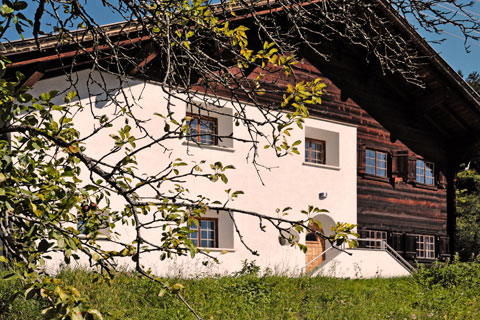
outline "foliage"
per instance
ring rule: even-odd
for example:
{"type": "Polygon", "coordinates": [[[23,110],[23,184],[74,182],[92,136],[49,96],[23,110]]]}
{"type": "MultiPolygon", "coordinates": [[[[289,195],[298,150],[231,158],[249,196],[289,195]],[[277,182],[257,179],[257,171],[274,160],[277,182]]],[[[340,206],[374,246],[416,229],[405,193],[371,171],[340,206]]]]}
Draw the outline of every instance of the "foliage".
{"type": "Polygon", "coordinates": [[[13,319],[36,319],[41,318],[41,310],[47,307],[47,304],[34,299],[26,299],[24,295],[21,294],[22,288],[22,284],[20,280],[9,281],[3,280],[3,276],[7,273],[3,270],[0,273],[2,280],[0,280],[0,320],[13,319]]]}
{"type": "Polygon", "coordinates": [[[466,82],[470,84],[475,91],[480,94],[480,74],[476,71],[471,72],[466,79],[466,82]]]}
{"type": "MultiPolygon", "coordinates": [[[[70,81],[63,92],[53,90],[33,96],[24,84],[25,78],[5,57],[0,57],[0,224],[3,249],[6,253],[0,260],[14,269],[4,279],[22,282],[23,297],[42,300],[44,317],[64,319],[101,319],[100,314],[76,287],[48,273],[45,267],[46,260],[60,254],[66,264],[84,257],[96,271],[95,282],[110,278],[118,258],[129,258],[135,262],[136,271],[158,285],[162,296],[176,296],[194,316],[199,317],[183,297],[183,284],[166,282],[152,274],[143,264],[145,254],[157,252],[162,260],[176,256],[209,254],[198,249],[188,237],[190,231],[188,226],[211,209],[258,217],[262,229],[264,221],[282,231],[307,229],[312,216],[322,211],[311,206],[290,219],[295,213],[289,208],[270,213],[250,212],[235,208],[230,203],[244,191],[227,189],[226,200],[220,195],[214,199],[201,195],[192,195],[185,181],[192,179],[206,183],[226,184],[233,166],[216,160],[210,163],[172,157],[168,142],[181,139],[194,141],[200,135],[189,128],[191,118],[175,108],[178,101],[191,106],[200,97],[199,110],[207,111],[205,104],[211,104],[218,114],[231,117],[236,126],[244,126],[248,132],[247,138],[216,135],[218,139],[232,139],[252,146],[248,158],[256,170],[260,172],[259,150],[267,149],[278,157],[299,153],[300,140],[292,141],[291,133],[294,128],[302,128],[310,106],[320,104],[326,85],[319,79],[299,80],[293,72],[301,51],[310,50],[323,59],[328,58],[329,43],[334,36],[366,49],[365,60],[378,62],[384,72],[401,74],[406,80],[421,85],[416,69],[420,61],[407,39],[387,22],[383,2],[313,2],[306,8],[302,2],[289,1],[267,2],[262,11],[243,1],[222,1],[214,6],[208,1],[102,1],[102,5],[127,20],[115,35],[100,27],[78,0],[39,0],[30,2],[3,0],[0,12],[0,39],[12,26],[21,35],[29,27],[40,50],[39,35],[54,33],[50,38],[57,42],[55,48],[76,47],[75,56],[62,67],[71,71],[77,64],[77,55],[83,55],[91,66],[87,81],[88,91],[101,89],[104,98],[110,105],[106,114],[101,114],[83,97],[78,96],[78,85],[67,70],[65,77],[70,81]],[[142,117],[137,97],[129,92],[129,82],[132,78],[155,81],[166,96],[166,108],[142,117]],[[164,155],[155,169],[149,171],[140,165],[142,156],[154,148],[160,149],[164,155]],[[81,133],[76,125],[84,114],[91,114],[92,131],[81,133]],[[266,78],[280,73],[290,84],[272,89],[266,78]],[[115,232],[120,227],[131,228],[134,238],[122,243],[115,232]],[[98,135],[103,137],[104,153],[99,155],[91,151],[94,147],[91,143],[98,135]],[[160,241],[152,241],[145,236],[145,231],[154,228],[160,233],[160,241]],[[234,104],[233,114],[224,114],[224,97],[234,104]],[[37,9],[32,22],[23,13],[30,5],[37,9]],[[248,111],[252,106],[263,118],[253,120],[248,111]],[[161,130],[152,130],[149,124],[155,120],[163,124],[161,130]],[[129,38],[131,45],[121,45],[115,37],[129,38]],[[277,8],[282,8],[284,21],[278,25],[277,8]],[[149,70],[148,59],[155,56],[154,69],[149,70]],[[86,42],[78,39],[90,39],[93,47],[85,49],[86,42]],[[99,245],[99,237],[115,249],[99,245]],[[54,19],[54,23],[45,23],[44,16],[54,19]],[[250,21],[247,27],[237,14],[250,21]],[[142,38],[149,38],[149,45],[143,45],[142,38]],[[247,77],[254,69],[257,77],[247,77]],[[270,100],[271,95],[279,97],[279,101],[270,100]]],[[[421,0],[393,1],[394,8],[404,15],[414,14],[425,28],[437,31],[442,24],[465,22],[432,6],[426,8],[421,0]],[[425,11],[433,13],[433,20],[417,13],[425,11]]],[[[337,246],[350,241],[355,225],[338,224],[330,237],[319,234],[337,246]]],[[[248,280],[243,289],[254,288],[252,297],[268,289],[261,280],[248,280]]],[[[470,24],[460,27],[466,38],[474,38],[479,25],[473,18],[470,24]]],[[[463,3],[447,1],[470,18],[470,14],[463,3]]],[[[20,43],[3,44],[3,52],[14,51],[20,43]]]]}
{"type": "MultiPolygon", "coordinates": [[[[479,288],[468,284],[466,280],[446,288],[442,286],[420,283],[417,278],[375,279],[361,279],[357,280],[324,278],[292,278],[279,275],[256,277],[248,276],[195,279],[168,279],[172,282],[180,282],[185,286],[184,295],[206,319],[376,319],[478,319],[480,307],[479,288]]],[[[59,276],[63,281],[78,288],[107,319],[137,319],[141,320],[158,319],[193,319],[188,309],[173,295],[157,296],[161,286],[136,275],[124,273],[117,274],[112,282],[92,284],[93,274],[81,270],[71,271],[66,270],[59,276]]],[[[27,305],[25,300],[19,299],[11,311],[10,316],[0,316],[2,320],[12,319],[23,320],[37,319],[41,308],[37,305],[27,305]],[[31,312],[23,317],[21,312],[31,312]]]]}
{"type": "Polygon", "coordinates": [[[232,274],[235,276],[251,275],[258,276],[261,268],[257,265],[256,264],[255,260],[249,261],[245,259],[245,260],[242,261],[242,269],[232,274]]]}
{"type": "Polygon", "coordinates": [[[458,251],[462,259],[465,260],[473,259],[480,254],[480,249],[478,244],[480,243],[480,186],[480,175],[477,170],[472,168],[472,169],[462,171],[458,173],[457,178],[457,226],[456,234],[458,251]]]}
{"type": "MultiPolygon", "coordinates": [[[[288,77],[292,76],[292,68],[297,62],[295,55],[274,40],[265,38],[260,47],[250,45],[247,26],[228,22],[236,14],[231,10],[215,14],[213,8],[205,1],[128,2],[122,4],[141,20],[128,21],[134,25],[142,24],[159,53],[161,85],[167,100],[166,109],[150,110],[149,120],[142,119],[136,100],[141,98],[130,93],[126,78],[141,67],[130,51],[109,42],[112,58],[117,64],[116,71],[100,63],[87,77],[88,90],[101,88],[111,106],[107,113],[99,114],[92,104],[85,103],[73,81],[63,92],[54,90],[34,96],[24,84],[25,76],[19,72],[11,73],[11,61],[2,57],[0,68],[0,96],[2,125],[0,129],[0,236],[5,256],[0,256],[1,262],[8,262],[13,271],[5,276],[6,281],[23,280],[25,298],[43,298],[49,305],[41,312],[46,319],[102,319],[100,315],[77,290],[47,272],[46,263],[60,254],[66,264],[85,258],[100,276],[109,278],[118,258],[132,258],[136,271],[163,287],[162,294],[173,293],[189,306],[181,296],[182,284],[167,284],[151,273],[144,263],[144,255],[157,252],[161,260],[177,256],[202,254],[213,259],[207,252],[199,250],[188,237],[191,232],[188,227],[209,210],[220,209],[228,212],[233,219],[234,213],[254,216],[280,229],[294,227],[300,232],[308,228],[308,220],[321,210],[310,205],[302,218],[288,219],[289,208],[284,209],[282,219],[274,213],[245,212],[229,205],[244,191],[227,189],[227,200],[220,194],[217,199],[190,193],[186,180],[193,179],[211,183],[228,183],[228,173],[234,166],[217,161],[211,163],[172,156],[167,141],[183,139],[194,141],[201,133],[191,131],[189,124],[192,119],[181,109],[171,107],[180,102],[191,106],[201,85],[207,90],[220,86],[229,89],[233,95],[229,99],[235,101],[233,119],[238,127],[242,123],[251,138],[228,137],[252,145],[252,165],[258,166],[258,149],[260,144],[278,157],[298,153],[299,141],[291,141],[290,133],[293,128],[303,126],[303,119],[308,117],[307,105],[320,104],[325,87],[320,79],[295,82],[295,76],[285,90],[280,107],[272,108],[272,103],[263,103],[261,97],[267,92],[262,81],[263,74],[280,72],[288,77]],[[153,169],[139,164],[153,150],[165,155],[153,169]],[[260,120],[252,119],[246,105],[239,100],[243,94],[264,117],[260,120]],[[92,132],[80,132],[77,125],[84,114],[91,114],[92,132]],[[261,71],[256,79],[246,79],[244,75],[232,74],[232,68],[245,71],[257,68],[261,71]],[[206,59],[204,50],[213,43],[225,54],[206,59]],[[96,136],[104,137],[105,152],[100,155],[92,151],[96,136]],[[127,241],[118,237],[118,227],[129,228],[135,236],[127,241]],[[145,232],[156,228],[161,236],[152,240],[145,236],[145,232]],[[163,131],[152,130],[150,123],[163,122],[163,131]],[[125,66],[125,61],[132,61],[133,65],[125,66]]],[[[94,39],[103,30],[92,28],[88,15],[77,1],[39,1],[34,23],[23,17],[20,11],[26,9],[28,3],[3,1],[1,31],[6,31],[12,22],[22,32],[21,26],[33,25],[33,34],[38,37],[41,17],[50,3],[54,13],[61,9],[74,20],[81,19],[84,23],[77,26],[89,30],[94,39]]],[[[60,42],[73,39],[66,25],[73,20],[58,18],[55,38],[60,42]]],[[[327,239],[340,245],[353,233],[351,224],[345,228],[327,239]]],[[[225,96],[218,94],[216,100],[201,98],[218,109],[217,113],[225,116],[221,98],[225,96]]],[[[149,76],[143,71],[136,75],[140,78],[149,76]]],[[[79,49],[85,44],[77,43],[79,49]]]]}
{"type": "Polygon", "coordinates": [[[457,254],[453,259],[447,263],[443,263],[436,261],[431,267],[427,268],[422,265],[414,275],[415,280],[420,284],[426,288],[441,287],[448,289],[458,288],[469,289],[478,289],[480,285],[480,264],[478,260],[470,262],[461,262],[460,258],[457,254]]]}
{"type": "MultiPolygon", "coordinates": [[[[462,170],[457,175],[456,185],[457,191],[457,215],[456,238],[458,251],[462,260],[472,260],[480,255],[480,164],[480,160],[476,157],[467,164],[462,165],[462,170]]],[[[473,72],[465,79],[480,95],[480,78],[478,72],[473,72]]]]}

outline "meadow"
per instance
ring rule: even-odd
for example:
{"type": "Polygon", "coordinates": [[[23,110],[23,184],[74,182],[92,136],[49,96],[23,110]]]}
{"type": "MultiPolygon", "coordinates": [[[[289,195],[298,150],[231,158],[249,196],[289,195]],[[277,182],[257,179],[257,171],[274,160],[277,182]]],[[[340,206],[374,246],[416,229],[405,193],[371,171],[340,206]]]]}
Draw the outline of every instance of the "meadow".
{"type": "MultiPolygon", "coordinates": [[[[439,264],[429,269],[421,269],[411,277],[384,279],[338,279],[322,277],[299,277],[295,278],[269,274],[259,275],[257,268],[247,268],[231,276],[191,279],[166,279],[169,284],[180,283],[185,287],[181,291],[187,300],[204,319],[471,319],[480,319],[480,264],[455,262],[449,265],[439,264]]],[[[58,276],[64,281],[74,286],[103,314],[105,319],[136,319],[140,320],[159,319],[194,319],[191,313],[174,294],[161,292],[161,286],[134,274],[125,272],[118,273],[110,282],[95,282],[93,273],[82,270],[65,270],[58,276]]],[[[9,300],[13,293],[21,288],[21,284],[17,281],[0,280],[0,320],[12,319],[21,320],[42,319],[41,310],[46,305],[44,301],[37,299],[26,300],[23,295],[17,295],[14,301],[9,300]]]]}

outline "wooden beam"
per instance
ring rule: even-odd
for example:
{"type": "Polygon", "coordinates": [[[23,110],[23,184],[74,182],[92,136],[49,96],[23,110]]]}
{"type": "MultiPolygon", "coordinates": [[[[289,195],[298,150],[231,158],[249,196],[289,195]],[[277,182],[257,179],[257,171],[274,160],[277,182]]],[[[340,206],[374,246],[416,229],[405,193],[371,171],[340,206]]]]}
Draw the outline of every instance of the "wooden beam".
{"type": "Polygon", "coordinates": [[[424,112],[428,112],[433,109],[444,104],[447,99],[449,95],[449,90],[447,90],[447,92],[442,94],[437,92],[425,95],[421,97],[417,97],[415,98],[416,102],[415,104],[417,108],[418,108],[424,112]]]}
{"type": "MultiPolygon", "coordinates": [[[[110,48],[110,45],[103,44],[105,45],[100,45],[94,48],[90,47],[83,50],[76,50],[47,56],[33,59],[20,61],[11,63],[7,65],[7,68],[20,67],[35,63],[51,61],[65,58],[69,58],[94,52],[96,50],[106,50],[110,48]]],[[[132,44],[138,42],[144,41],[150,39],[150,36],[145,36],[137,38],[125,40],[114,43],[115,46],[120,46],[132,44]]]]}
{"type": "Polygon", "coordinates": [[[25,80],[22,87],[27,87],[31,88],[37,82],[45,75],[45,73],[38,71],[36,71],[25,80]]]}
{"type": "MultiPolygon", "coordinates": [[[[73,64],[65,64],[57,67],[45,69],[45,73],[48,73],[66,69],[74,67],[76,67],[91,64],[93,63],[93,60],[86,60],[88,61],[76,62],[74,66],[71,65],[73,64]]],[[[97,58],[97,61],[101,61],[106,60],[112,57],[111,55],[110,55],[99,58],[97,58]]]]}
{"type": "Polygon", "coordinates": [[[425,114],[424,117],[432,126],[438,130],[441,134],[449,139],[452,139],[452,137],[448,132],[447,130],[446,130],[435,121],[427,114],[425,114]]]}
{"type": "Polygon", "coordinates": [[[473,129],[471,127],[471,126],[460,118],[448,108],[443,104],[441,104],[440,107],[443,110],[448,114],[449,114],[454,121],[461,126],[467,130],[473,129]]]}
{"type": "Polygon", "coordinates": [[[133,69],[128,73],[131,75],[136,75],[141,68],[148,64],[154,59],[158,56],[159,52],[160,51],[156,50],[155,51],[149,54],[143,61],[138,64],[138,66],[133,69]]]}
{"type": "Polygon", "coordinates": [[[451,256],[455,255],[456,247],[455,235],[456,229],[456,215],[457,217],[456,208],[456,183],[455,185],[456,174],[458,167],[456,164],[449,163],[446,171],[447,185],[447,233],[450,239],[449,247],[451,256]]]}

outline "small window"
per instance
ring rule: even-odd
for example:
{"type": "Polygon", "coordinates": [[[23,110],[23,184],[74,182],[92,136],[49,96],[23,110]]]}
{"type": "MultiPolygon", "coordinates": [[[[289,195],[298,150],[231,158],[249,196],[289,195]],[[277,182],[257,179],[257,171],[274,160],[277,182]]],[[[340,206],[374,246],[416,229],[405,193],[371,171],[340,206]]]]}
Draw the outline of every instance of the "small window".
{"type": "Polygon", "coordinates": [[[325,164],[325,141],[306,138],[305,141],[305,162],[320,164],[325,164]]]}
{"type": "Polygon", "coordinates": [[[368,230],[367,231],[367,237],[368,239],[366,244],[366,248],[375,248],[375,249],[379,248],[383,248],[383,241],[387,242],[387,233],[386,231],[368,230]]]}
{"type": "Polygon", "coordinates": [[[311,232],[307,234],[306,237],[306,241],[317,241],[317,237],[315,233],[311,232]]]}
{"type": "Polygon", "coordinates": [[[419,258],[434,259],[435,251],[435,247],[434,236],[428,235],[417,235],[416,238],[416,249],[417,257],[419,258]]]}
{"type": "Polygon", "coordinates": [[[368,149],[366,151],[366,173],[372,175],[383,177],[387,177],[387,153],[368,149]]]}
{"type": "Polygon", "coordinates": [[[217,230],[218,223],[218,219],[212,218],[195,218],[198,222],[198,226],[192,221],[188,224],[189,229],[193,231],[187,235],[190,241],[191,240],[195,246],[199,247],[208,248],[218,248],[218,228],[217,230]]]}
{"type": "Polygon", "coordinates": [[[89,205],[82,205],[82,209],[77,217],[77,229],[81,235],[85,235],[89,234],[93,232],[98,232],[99,235],[108,236],[110,232],[110,212],[107,210],[99,210],[96,204],[91,204],[89,205]]]}
{"type": "Polygon", "coordinates": [[[434,185],[434,164],[429,162],[426,162],[422,160],[417,160],[416,163],[416,182],[419,183],[429,185],[434,185]]]}
{"type": "Polygon", "coordinates": [[[217,145],[217,127],[217,119],[201,115],[195,114],[188,114],[186,115],[192,118],[188,123],[189,129],[188,134],[189,140],[200,144],[213,145],[217,145]]]}

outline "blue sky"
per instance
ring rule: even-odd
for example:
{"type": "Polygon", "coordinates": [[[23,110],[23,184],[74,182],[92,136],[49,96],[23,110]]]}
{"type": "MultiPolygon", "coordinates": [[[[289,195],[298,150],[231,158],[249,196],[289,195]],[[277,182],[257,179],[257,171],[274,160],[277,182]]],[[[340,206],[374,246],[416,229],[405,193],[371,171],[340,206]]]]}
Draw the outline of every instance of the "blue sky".
{"type": "MultiPolygon", "coordinates": [[[[467,42],[470,51],[468,54],[465,49],[464,39],[459,30],[451,27],[445,29],[442,33],[438,35],[419,30],[417,31],[426,39],[432,41],[432,40],[445,39],[446,40],[439,44],[429,42],[430,44],[456,71],[461,70],[465,76],[474,71],[480,72],[480,40],[474,40],[467,42]]],[[[476,19],[480,22],[480,0],[473,0],[474,6],[467,9],[472,15],[476,19]]],[[[480,37],[480,32],[476,32],[475,35],[480,37]]],[[[452,8],[449,5],[445,5],[444,8],[452,8]]],[[[463,16],[460,13],[456,13],[461,17],[463,16]]]]}
{"type": "MultiPolygon", "coordinates": [[[[419,29],[419,33],[428,40],[437,40],[444,37],[446,40],[440,44],[431,43],[432,47],[457,71],[462,70],[463,74],[466,75],[475,70],[480,72],[480,41],[471,41],[468,43],[470,52],[466,52],[463,40],[459,31],[449,27],[445,32],[439,35],[430,34],[419,29]]],[[[100,24],[105,24],[117,22],[123,19],[104,8],[99,0],[84,0],[80,3],[86,3],[90,15],[100,24]]],[[[474,0],[474,6],[468,10],[480,21],[480,0],[474,0]]],[[[30,6],[23,12],[27,17],[33,20],[36,7],[36,6],[30,6]]],[[[9,32],[4,37],[10,41],[18,38],[15,32],[9,32]]],[[[25,32],[24,37],[31,37],[31,33],[25,32]]],[[[34,1],[26,1],[31,5],[34,1]]],[[[48,31],[49,27],[47,24],[45,31],[48,31]]],[[[48,24],[48,17],[44,16],[46,19],[48,24]]]]}

